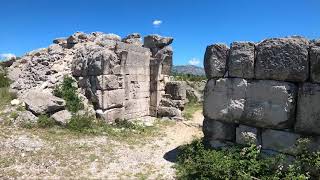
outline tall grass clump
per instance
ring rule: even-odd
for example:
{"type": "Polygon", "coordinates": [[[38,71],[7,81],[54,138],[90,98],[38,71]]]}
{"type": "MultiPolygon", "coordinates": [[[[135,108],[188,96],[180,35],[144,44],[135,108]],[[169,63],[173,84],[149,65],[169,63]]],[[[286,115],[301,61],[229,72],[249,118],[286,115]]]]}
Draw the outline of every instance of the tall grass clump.
{"type": "Polygon", "coordinates": [[[75,80],[68,76],[65,76],[62,83],[59,85],[54,89],[54,94],[55,96],[63,98],[66,102],[66,109],[72,112],[76,112],[84,108],[83,104],[80,98],[77,94],[77,88],[78,87],[74,86],[75,80]]]}

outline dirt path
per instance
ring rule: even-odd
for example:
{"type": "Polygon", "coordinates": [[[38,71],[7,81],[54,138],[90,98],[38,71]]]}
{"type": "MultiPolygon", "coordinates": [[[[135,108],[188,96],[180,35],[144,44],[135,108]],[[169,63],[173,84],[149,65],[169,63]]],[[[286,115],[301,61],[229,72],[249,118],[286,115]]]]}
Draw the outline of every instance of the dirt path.
{"type": "Polygon", "coordinates": [[[203,120],[202,111],[196,111],[192,121],[177,122],[173,124],[163,127],[161,130],[162,135],[151,138],[141,139],[142,143],[127,143],[109,138],[108,136],[84,136],[84,137],[53,130],[33,130],[21,129],[17,130],[13,128],[4,127],[0,127],[0,179],[13,179],[17,178],[26,179],[33,179],[37,178],[44,179],[73,179],[77,178],[92,179],[174,179],[175,175],[175,171],[173,167],[176,154],[176,148],[191,141],[196,137],[202,137],[201,125],[203,120]]]}

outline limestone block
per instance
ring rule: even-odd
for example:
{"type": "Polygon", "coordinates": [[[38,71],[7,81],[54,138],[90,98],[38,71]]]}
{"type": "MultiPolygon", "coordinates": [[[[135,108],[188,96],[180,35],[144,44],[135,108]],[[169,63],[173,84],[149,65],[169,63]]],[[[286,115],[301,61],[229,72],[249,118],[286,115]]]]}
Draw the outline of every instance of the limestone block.
{"type": "Polygon", "coordinates": [[[231,45],[229,58],[229,62],[228,67],[229,77],[236,77],[250,79],[254,78],[254,53],[255,47],[254,43],[250,42],[233,42],[231,45]]]}
{"type": "Polygon", "coordinates": [[[281,131],[268,129],[263,131],[262,132],[262,148],[265,149],[269,150],[273,150],[284,153],[291,154],[295,154],[296,152],[297,146],[296,148],[297,141],[300,137],[300,135],[291,132],[281,131]]]}
{"type": "Polygon", "coordinates": [[[236,143],[241,144],[247,144],[252,142],[258,145],[261,144],[261,138],[259,132],[257,128],[243,125],[238,125],[240,126],[236,128],[236,143]]]}
{"type": "Polygon", "coordinates": [[[171,37],[163,37],[159,35],[155,34],[151,35],[148,35],[144,37],[144,47],[151,48],[162,48],[169,45],[173,42],[173,38],[171,37]]]}
{"type": "Polygon", "coordinates": [[[315,82],[316,83],[320,83],[320,47],[318,46],[313,46],[315,47],[311,47],[310,50],[309,57],[310,55],[310,69],[311,81],[315,82]]]}
{"type": "Polygon", "coordinates": [[[150,70],[149,66],[139,66],[132,65],[128,66],[125,66],[124,69],[124,73],[127,75],[135,74],[136,75],[148,75],[150,74],[150,70]]]}
{"type": "Polygon", "coordinates": [[[277,38],[267,39],[258,44],[256,48],[256,58],[255,75],[257,79],[264,79],[279,80],[299,82],[303,82],[308,79],[309,68],[308,57],[308,42],[306,39],[297,37],[292,37],[288,38],[277,38]]]}
{"type": "Polygon", "coordinates": [[[246,96],[246,92],[248,87],[248,83],[245,79],[235,78],[221,78],[223,79],[214,80],[212,79],[207,82],[204,93],[204,117],[209,118],[214,120],[218,120],[228,122],[239,122],[243,115],[244,111],[245,102],[246,96]]]}
{"type": "Polygon", "coordinates": [[[161,74],[167,75],[171,75],[173,62],[172,63],[173,59],[172,61],[172,56],[165,56],[165,58],[163,60],[161,66],[162,64],[161,74]]]}
{"type": "Polygon", "coordinates": [[[59,111],[53,114],[51,117],[52,118],[58,123],[64,126],[66,126],[69,121],[71,120],[72,116],[72,114],[67,110],[61,110],[63,111],[59,111]]]}
{"type": "Polygon", "coordinates": [[[159,106],[157,110],[157,116],[160,117],[181,117],[181,115],[182,115],[180,110],[174,107],[167,107],[159,106]]]}
{"type": "Polygon", "coordinates": [[[204,64],[206,75],[208,79],[222,77],[225,75],[226,69],[226,63],[227,61],[229,48],[226,45],[222,44],[212,44],[214,45],[207,46],[204,58],[204,64]]]}
{"type": "Polygon", "coordinates": [[[123,88],[124,81],[123,83],[123,77],[115,75],[102,75],[100,76],[94,77],[92,78],[96,78],[97,82],[97,89],[102,90],[111,90],[116,89],[123,88]]]}
{"type": "Polygon", "coordinates": [[[51,113],[64,109],[66,102],[62,99],[58,97],[53,96],[53,94],[39,90],[31,90],[24,95],[22,99],[25,103],[27,105],[27,109],[34,113],[35,114],[39,115],[42,114],[51,113]]]}
{"type": "Polygon", "coordinates": [[[115,108],[109,109],[105,111],[99,115],[102,119],[109,123],[112,123],[116,121],[117,120],[123,120],[124,118],[124,114],[125,110],[123,106],[122,108],[115,108]]]}
{"type": "Polygon", "coordinates": [[[320,135],[320,103],[320,84],[305,83],[299,88],[298,99],[297,114],[295,128],[296,131],[301,133],[308,134],[316,134],[320,135]]]}
{"type": "Polygon", "coordinates": [[[147,53],[128,52],[126,55],[125,67],[126,66],[149,66],[150,62],[150,55],[147,53]]]}
{"type": "Polygon", "coordinates": [[[150,99],[148,98],[142,98],[140,99],[130,99],[125,101],[125,108],[126,114],[130,114],[138,112],[145,112],[147,111],[148,113],[150,104],[150,99]]]}
{"type": "Polygon", "coordinates": [[[104,110],[106,109],[123,107],[124,105],[125,97],[125,93],[124,89],[115,89],[117,90],[104,91],[98,90],[97,92],[98,102],[99,108],[104,110]]]}
{"type": "Polygon", "coordinates": [[[245,110],[244,117],[239,121],[242,123],[254,126],[266,128],[282,129],[291,128],[295,120],[295,111],[296,101],[297,87],[293,83],[283,82],[268,80],[259,80],[251,82],[246,94],[247,94],[244,112],[245,110]]]}
{"type": "Polygon", "coordinates": [[[111,72],[112,67],[119,62],[119,61],[115,53],[107,49],[103,49],[105,50],[94,52],[92,55],[92,57],[89,57],[88,62],[87,69],[88,67],[88,75],[92,75],[95,76],[105,74],[110,74],[111,72]]]}
{"type": "Polygon", "coordinates": [[[185,100],[186,98],[186,82],[182,81],[172,81],[167,83],[166,82],[165,89],[165,93],[171,95],[171,98],[174,100],[185,100]]]}
{"type": "Polygon", "coordinates": [[[231,141],[231,142],[235,141],[236,132],[236,128],[235,124],[229,123],[225,123],[218,121],[205,118],[203,122],[203,129],[204,137],[205,141],[219,140],[226,141],[231,141]]]}
{"type": "Polygon", "coordinates": [[[129,52],[133,51],[131,52],[145,53],[146,55],[149,54],[149,55],[151,54],[149,49],[144,47],[139,46],[132,44],[130,44],[122,42],[117,42],[116,47],[116,53],[118,54],[122,52],[129,52]]]}
{"type": "Polygon", "coordinates": [[[136,81],[141,82],[149,82],[150,80],[150,76],[146,75],[135,74],[131,74],[129,75],[125,75],[125,81],[128,82],[136,81]]]}

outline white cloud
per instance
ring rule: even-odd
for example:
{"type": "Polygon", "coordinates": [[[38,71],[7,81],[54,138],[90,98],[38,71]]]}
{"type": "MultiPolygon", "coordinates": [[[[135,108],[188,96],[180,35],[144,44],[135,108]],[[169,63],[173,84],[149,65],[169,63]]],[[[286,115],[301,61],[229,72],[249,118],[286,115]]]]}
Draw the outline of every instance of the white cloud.
{"type": "Polygon", "coordinates": [[[154,27],[158,27],[162,24],[162,20],[154,20],[153,23],[154,27]]]}
{"type": "Polygon", "coordinates": [[[2,53],[4,54],[0,54],[0,59],[8,60],[9,59],[16,57],[14,54],[10,53],[2,53]]]}
{"type": "Polygon", "coordinates": [[[191,65],[196,65],[200,64],[200,60],[196,58],[193,58],[191,59],[187,62],[191,65]]]}

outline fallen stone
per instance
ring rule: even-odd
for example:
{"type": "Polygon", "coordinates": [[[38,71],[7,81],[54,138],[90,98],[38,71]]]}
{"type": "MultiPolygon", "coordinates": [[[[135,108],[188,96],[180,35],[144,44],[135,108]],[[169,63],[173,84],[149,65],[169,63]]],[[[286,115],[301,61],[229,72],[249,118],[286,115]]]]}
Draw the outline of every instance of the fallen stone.
{"type": "Polygon", "coordinates": [[[284,81],[303,82],[308,79],[309,68],[308,55],[308,47],[309,43],[306,39],[297,37],[292,37],[288,38],[277,38],[267,39],[258,44],[256,48],[256,56],[255,75],[256,79],[267,79],[284,81]]]}
{"type": "Polygon", "coordinates": [[[300,133],[309,134],[315,134],[320,135],[320,126],[319,122],[320,112],[320,84],[304,83],[300,86],[298,95],[298,99],[297,114],[296,119],[295,130],[300,133]]]}
{"type": "Polygon", "coordinates": [[[51,117],[52,118],[58,123],[63,126],[66,126],[68,124],[72,117],[72,114],[67,110],[61,110],[63,111],[59,111],[53,114],[51,117]]]}
{"type": "Polygon", "coordinates": [[[35,125],[36,124],[38,119],[34,114],[29,111],[19,111],[18,114],[17,118],[13,120],[13,124],[17,125],[18,126],[32,125],[35,125]]]}
{"type": "Polygon", "coordinates": [[[311,81],[316,83],[320,83],[320,46],[315,46],[310,48],[309,57],[310,55],[310,75],[311,81]]]}
{"type": "Polygon", "coordinates": [[[206,75],[208,79],[215,78],[223,77],[225,75],[226,71],[226,66],[228,55],[229,48],[226,45],[222,44],[212,44],[214,45],[207,46],[204,58],[204,64],[206,75]]]}
{"type": "Polygon", "coordinates": [[[281,131],[268,129],[263,131],[262,132],[262,148],[265,149],[270,150],[274,150],[279,152],[294,155],[296,152],[297,154],[297,145],[296,147],[297,141],[300,137],[300,135],[294,133],[283,131],[281,131]]]}
{"type": "Polygon", "coordinates": [[[172,107],[165,107],[159,106],[157,112],[158,117],[181,117],[182,115],[180,110],[176,108],[172,107]]]}
{"type": "Polygon", "coordinates": [[[26,104],[28,110],[32,111],[33,113],[38,115],[42,114],[53,113],[58,111],[64,109],[65,105],[65,101],[63,99],[53,96],[51,93],[39,91],[40,90],[32,90],[28,92],[27,92],[23,98],[23,100],[26,104]]]}
{"type": "Polygon", "coordinates": [[[122,106],[122,108],[115,108],[104,111],[100,110],[102,111],[96,111],[98,116],[98,117],[102,118],[105,122],[109,123],[113,123],[117,120],[124,120],[124,114],[125,110],[122,106]]]}
{"type": "Polygon", "coordinates": [[[14,100],[11,100],[10,104],[13,106],[16,106],[20,104],[21,103],[20,100],[16,99],[12,99],[14,100]]]}
{"type": "Polygon", "coordinates": [[[231,45],[229,59],[228,69],[229,77],[235,77],[249,79],[253,79],[254,77],[254,56],[255,44],[251,42],[233,42],[231,45]]]}

